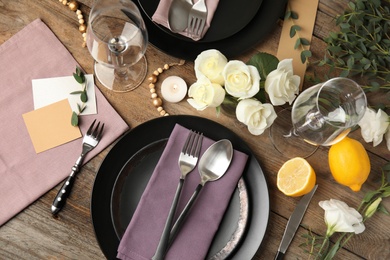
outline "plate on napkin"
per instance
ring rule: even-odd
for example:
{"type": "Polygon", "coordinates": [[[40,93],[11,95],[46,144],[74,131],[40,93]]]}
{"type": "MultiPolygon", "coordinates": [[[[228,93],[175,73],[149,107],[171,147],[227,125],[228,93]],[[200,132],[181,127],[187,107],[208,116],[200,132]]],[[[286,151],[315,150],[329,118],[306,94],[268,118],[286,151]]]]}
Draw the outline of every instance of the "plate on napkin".
{"type": "MultiPolygon", "coordinates": [[[[91,199],[91,214],[96,236],[102,251],[108,259],[115,259],[119,242],[119,238],[121,231],[122,222],[129,222],[126,216],[117,216],[120,207],[136,207],[139,199],[136,194],[142,194],[144,186],[148,179],[147,174],[142,177],[130,177],[136,178],[139,185],[133,185],[134,192],[126,183],[127,191],[134,195],[128,199],[129,206],[119,206],[114,196],[121,196],[116,187],[116,181],[121,174],[127,178],[126,174],[127,162],[144,149],[151,149],[150,157],[156,157],[150,160],[158,160],[159,154],[176,123],[188,128],[203,132],[208,137],[215,140],[226,138],[232,142],[234,148],[249,155],[249,159],[242,177],[244,181],[249,203],[249,217],[246,224],[247,226],[241,238],[240,244],[233,249],[233,254],[228,258],[239,259],[251,259],[256,252],[264,236],[268,221],[269,211],[269,198],[267,184],[259,164],[247,145],[235,134],[223,126],[207,119],[191,116],[170,116],[155,119],[142,124],[125,134],[114,146],[102,163],[96,176],[91,199]]],[[[221,229],[214,240],[210,250],[212,254],[225,246],[226,242],[230,240],[231,233],[221,229]]],[[[240,204],[238,200],[233,198],[222,222],[234,221],[228,226],[237,225],[237,219],[232,215],[240,210],[240,204]]],[[[152,164],[149,168],[145,166],[145,172],[153,170],[152,164]]]]}
{"type": "MultiPolygon", "coordinates": [[[[197,42],[209,42],[221,40],[231,36],[245,27],[253,18],[257,13],[263,0],[239,0],[241,1],[233,0],[220,0],[212,20],[211,25],[204,37],[197,42]]],[[[157,8],[161,0],[139,0],[140,5],[151,21],[153,15],[157,8]]],[[[164,26],[158,25],[160,29],[182,40],[192,41],[190,38],[174,33],[164,26]]]]}
{"type": "Polygon", "coordinates": [[[210,49],[217,49],[220,51],[229,59],[246,51],[251,47],[256,44],[269,34],[275,27],[279,18],[283,16],[287,1],[288,0],[263,0],[260,7],[255,15],[245,27],[236,33],[222,40],[209,42],[183,40],[178,37],[173,35],[173,33],[168,33],[162,29],[163,27],[151,21],[148,14],[143,9],[142,2],[147,0],[139,0],[133,2],[139,7],[148,31],[149,38],[149,42],[162,51],[168,54],[181,59],[194,60],[202,51],[210,49]]]}

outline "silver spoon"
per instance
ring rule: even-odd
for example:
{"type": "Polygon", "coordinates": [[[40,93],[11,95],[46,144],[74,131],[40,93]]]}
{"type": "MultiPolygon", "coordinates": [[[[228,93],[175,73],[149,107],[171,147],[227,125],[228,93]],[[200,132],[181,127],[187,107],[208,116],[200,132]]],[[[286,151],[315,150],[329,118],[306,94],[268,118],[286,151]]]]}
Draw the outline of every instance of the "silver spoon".
{"type": "Polygon", "coordinates": [[[229,167],[233,156],[233,147],[230,141],[226,139],[222,139],[209,147],[205,152],[201,158],[199,164],[199,171],[201,180],[193,194],[173,226],[170,235],[168,245],[171,245],[176,236],[178,232],[182,226],[185,220],[202,189],[207,182],[214,181],[220,179],[225,173],[229,167]]]}
{"type": "Polygon", "coordinates": [[[168,18],[168,24],[171,31],[176,33],[184,31],[187,28],[188,22],[189,13],[193,5],[191,0],[173,0],[169,9],[168,18]]]}

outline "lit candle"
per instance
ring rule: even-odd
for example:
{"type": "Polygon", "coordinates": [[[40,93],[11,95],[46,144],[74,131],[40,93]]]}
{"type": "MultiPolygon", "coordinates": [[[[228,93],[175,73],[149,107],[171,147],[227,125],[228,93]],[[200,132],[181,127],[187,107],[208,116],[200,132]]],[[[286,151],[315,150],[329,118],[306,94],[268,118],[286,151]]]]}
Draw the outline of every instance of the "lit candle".
{"type": "Polygon", "coordinates": [[[169,102],[176,103],[180,101],[186,96],[187,92],[187,85],[185,81],[181,78],[177,76],[170,76],[165,79],[162,83],[161,88],[161,92],[162,96],[165,100],[169,102]]]}

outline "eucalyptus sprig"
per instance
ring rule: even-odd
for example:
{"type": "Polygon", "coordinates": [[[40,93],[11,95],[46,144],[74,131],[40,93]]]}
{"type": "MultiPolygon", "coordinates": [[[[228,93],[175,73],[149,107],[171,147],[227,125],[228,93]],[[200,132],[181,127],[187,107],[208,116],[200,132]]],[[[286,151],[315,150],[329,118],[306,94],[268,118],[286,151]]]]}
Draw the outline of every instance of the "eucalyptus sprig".
{"type": "Polygon", "coordinates": [[[299,19],[299,17],[297,13],[290,8],[289,4],[288,4],[284,19],[286,20],[290,18],[293,24],[290,28],[290,38],[294,38],[295,37],[297,38],[294,47],[294,49],[300,49],[301,51],[301,62],[304,64],[312,55],[311,51],[306,48],[305,46],[309,46],[310,42],[306,39],[302,37],[300,37],[299,32],[303,28],[294,22],[299,19]]]}
{"type": "MultiPolygon", "coordinates": [[[[303,235],[303,238],[307,241],[300,245],[300,247],[307,247],[306,252],[315,259],[328,260],[333,259],[339,250],[345,246],[355,233],[353,232],[342,232],[334,244],[330,248],[329,236],[321,236],[315,235],[310,229],[308,233],[303,235]]],[[[357,210],[362,214],[363,218],[362,222],[365,222],[373,216],[377,212],[381,212],[387,215],[390,215],[388,211],[382,204],[382,200],[385,198],[390,197],[390,186],[388,182],[384,172],[382,172],[382,176],[381,185],[377,190],[372,191],[368,191],[363,198],[357,210]]]]}
{"type": "Polygon", "coordinates": [[[76,94],[80,95],[80,100],[82,104],[77,103],[78,111],[73,111],[71,118],[71,123],[73,126],[77,126],[79,122],[79,115],[85,110],[86,106],[86,102],[88,101],[87,88],[87,82],[84,74],[81,69],[77,66],[76,69],[75,73],[73,73],[73,76],[76,81],[82,86],[82,90],[78,91],[71,92],[70,94],[76,94]]]}
{"type": "Polygon", "coordinates": [[[380,89],[387,91],[390,90],[390,12],[389,8],[390,4],[389,0],[357,0],[349,2],[347,11],[336,19],[336,24],[341,30],[337,32],[331,32],[325,40],[327,44],[326,53],[324,57],[318,64],[330,66],[331,71],[337,70],[341,70],[340,76],[353,76],[358,75],[368,78],[369,84],[365,87],[367,91],[376,91],[380,89]]]}

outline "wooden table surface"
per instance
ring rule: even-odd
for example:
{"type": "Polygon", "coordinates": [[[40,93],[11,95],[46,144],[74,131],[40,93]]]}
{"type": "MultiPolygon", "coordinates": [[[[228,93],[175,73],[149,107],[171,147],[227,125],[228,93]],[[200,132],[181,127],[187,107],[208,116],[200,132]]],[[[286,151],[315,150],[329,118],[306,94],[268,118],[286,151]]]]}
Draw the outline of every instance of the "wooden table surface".
{"type": "MultiPolygon", "coordinates": [[[[49,208],[60,186],[55,187],[6,223],[0,229],[0,259],[105,259],[95,236],[90,213],[90,197],[96,172],[100,165],[112,146],[110,146],[84,166],[78,176],[72,193],[66,205],[57,218],[52,217],[49,208]]],[[[214,108],[199,112],[192,108],[186,101],[175,104],[164,103],[166,110],[172,115],[194,115],[211,119],[225,126],[236,133],[250,146],[261,165],[268,183],[270,199],[270,215],[266,234],[253,259],[274,259],[288,219],[299,199],[285,196],[276,188],[276,179],[277,171],[286,160],[272,146],[267,132],[260,136],[253,136],[236,119],[223,115],[217,117],[214,108]]],[[[317,205],[319,201],[332,198],[341,200],[356,208],[360,203],[365,192],[378,188],[381,172],[381,168],[390,158],[390,153],[385,146],[384,142],[375,148],[363,141],[359,130],[349,134],[363,143],[368,151],[372,166],[372,171],[368,180],[360,192],[353,192],[348,188],[337,184],[331,176],[327,161],[328,147],[320,147],[314,155],[307,159],[316,171],[319,187],[308,209],[300,227],[286,254],[286,259],[307,259],[308,257],[299,245],[304,242],[302,235],[307,233],[309,226],[314,233],[323,235],[326,229],[323,210],[317,205]]],[[[93,73],[93,60],[87,48],[82,48],[82,39],[78,29],[78,23],[75,14],[56,0],[29,1],[25,0],[0,0],[0,45],[38,17],[42,19],[88,73],[93,73]]],[[[338,255],[336,259],[390,259],[390,217],[378,213],[366,223],[366,232],[354,237],[338,255]]],[[[103,94],[131,128],[160,116],[151,103],[148,85],[146,79],[141,86],[134,91],[122,94],[109,91],[98,82],[96,84],[103,94]]],[[[326,46],[323,40],[331,30],[337,30],[334,20],[335,16],[342,13],[347,6],[348,0],[320,0],[311,47],[313,54],[312,61],[323,57],[326,46]]],[[[276,54],[281,30],[281,23],[275,26],[275,30],[253,48],[234,58],[246,61],[254,54],[260,51],[276,54]]],[[[148,74],[165,63],[177,62],[178,59],[160,51],[150,44],[146,53],[148,64],[148,74]]],[[[189,85],[195,81],[193,61],[187,61],[185,65],[166,72],[161,79],[170,75],[178,75],[185,79],[189,85]]],[[[93,0],[80,0],[80,5],[85,17],[88,17],[93,0]]],[[[311,66],[307,73],[312,75],[315,70],[320,72],[319,68],[311,66]]],[[[383,204],[390,210],[390,200],[386,199],[383,204]]],[[[311,86],[307,81],[303,88],[311,86]]],[[[70,161],[69,169],[75,163],[70,161]]]]}

